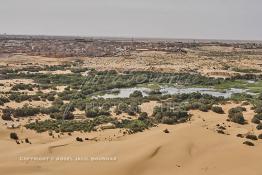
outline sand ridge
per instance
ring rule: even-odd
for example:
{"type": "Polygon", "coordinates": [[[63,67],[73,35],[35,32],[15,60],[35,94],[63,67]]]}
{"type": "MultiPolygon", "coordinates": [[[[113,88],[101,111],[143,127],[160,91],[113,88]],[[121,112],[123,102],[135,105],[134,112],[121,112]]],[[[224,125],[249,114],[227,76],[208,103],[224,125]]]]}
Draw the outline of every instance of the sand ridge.
{"type": "MultiPolygon", "coordinates": [[[[0,149],[2,153],[0,156],[0,170],[6,174],[40,174],[46,174],[51,175],[60,173],[67,174],[86,174],[87,172],[93,174],[123,174],[128,175],[139,174],[143,175],[166,174],[177,174],[181,175],[194,174],[206,174],[215,175],[217,174],[236,175],[248,174],[257,175],[261,172],[261,167],[259,162],[262,158],[262,154],[258,154],[262,151],[262,140],[255,141],[256,147],[249,147],[241,143],[246,139],[236,137],[235,133],[244,132],[251,132],[252,125],[248,125],[244,126],[231,123],[226,121],[226,114],[222,115],[211,112],[206,113],[194,110],[190,112],[194,115],[190,122],[176,125],[165,125],[161,124],[144,132],[131,135],[124,135],[119,134],[119,130],[112,129],[94,133],[73,133],[73,136],[61,136],[61,138],[51,139],[46,132],[38,135],[31,131],[24,130],[25,135],[30,137],[32,141],[32,145],[21,144],[17,145],[7,137],[9,132],[1,125],[1,142],[0,149]],[[73,156],[100,157],[115,157],[118,159],[111,161],[24,161],[18,160],[20,156],[44,156],[48,157],[73,156]],[[226,131],[230,135],[224,135],[216,133],[216,124],[220,124],[224,123],[227,127],[226,131]],[[79,143],[73,139],[77,136],[93,138],[98,138],[99,141],[92,140],[79,143]],[[111,140],[101,138],[107,136],[113,136],[114,134],[120,137],[115,137],[111,140]],[[167,128],[170,132],[168,135],[162,131],[167,128]]],[[[248,106],[248,111],[243,114],[247,119],[253,114],[248,106]]],[[[226,110],[239,104],[229,104],[222,107],[226,110]]]]}

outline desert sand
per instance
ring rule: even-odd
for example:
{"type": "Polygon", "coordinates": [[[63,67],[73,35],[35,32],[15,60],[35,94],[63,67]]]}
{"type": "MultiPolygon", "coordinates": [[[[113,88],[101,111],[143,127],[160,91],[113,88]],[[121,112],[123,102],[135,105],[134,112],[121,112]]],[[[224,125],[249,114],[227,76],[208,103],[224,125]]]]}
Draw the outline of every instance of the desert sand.
{"type": "MultiPolygon", "coordinates": [[[[141,133],[130,135],[124,135],[117,129],[104,130],[100,132],[84,133],[75,133],[71,136],[64,135],[59,138],[51,138],[47,133],[37,134],[33,131],[22,129],[17,129],[18,135],[22,138],[28,137],[32,144],[22,144],[18,145],[13,141],[9,139],[10,130],[7,130],[3,124],[0,128],[0,137],[1,141],[0,148],[0,164],[1,174],[15,175],[16,174],[22,175],[29,174],[40,175],[45,174],[49,175],[64,174],[87,174],[108,175],[112,174],[137,175],[156,175],[160,174],[171,175],[171,174],[186,175],[190,174],[199,175],[205,174],[210,175],[244,175],[248,174],[253,175],[258,175],[262,173],[260,160],[262,159],[262,140],[255,141],[255,146],[251,147],[241,144],[246,140],[235,136],[239,133],[252,133],[255,127],[251,124],[243,125],[236,124],[226,121],[228,114],[218,114],[210,112],[191,111],[193,116],[190,122],[174,125],[165,125],[161,124],[157,127],[152,128],[141,133]],[[55,158],[73,159],[71,160],[23,160],[30,157],[41,158],[55,158]],[[217,124],[225,126],[227,135],[219,134],[216,132],[217,124]],[[90,139],[81,143],[74,140],[76,136],[87,137],[90,139]],[[90,159],[104,158],[113,160],[90,160],[90,159]],[[85,160],[74,160],[79,156],[85,160]],[[167,128],[171,133],[163,132],[167,128]]],[[[249,121],[254,114],[248,106],[244,116],[249,121]]],[[[228,104],[223,106],[225,111],[239,104],[228,104]]]]}
{"type": "MultiPolygon", "coordinates": [[[[238,72],[227,70],[226,67],[231,67],[247,69],[250,68],[262,71],[262,64],[260,50],[257,50],[258,53],[253,55],[245,53],[241,55],[223,56],[223,54],[229,53],[234,49],[230,47],[208,46],[204,47],[201,47],[195,50],[191,49],[187,49],[188,53],[187,54],[173,53],[167,53],[158,51],[154,51],[132,52],[130,56],[104,57],[77,57],[57,58],[53,58],[38,56],[32,56],[20,54],[18,55],[14,54],[7,57],[0,57],[0,65],[17,68],[32,66],[36,66],[70,64],[77,61],[84,62],[81,66],[103,71],[105,70],[130,71],[142,71],[140,70],[163,72],[198,72],[205,75],[216,77],[229,77],[237,74],[238,72]],[[218,51],[222,56],[216,56],[218,51]]],[[[65,71],[53,71],[52,74],[70,74],[72,71],[67,70],[65,71]]],[[[242,49],[237,51],[249,52],[249,50],[242,49]]],[[[45,71],[41,72],[45,74],[45,71]]]]}

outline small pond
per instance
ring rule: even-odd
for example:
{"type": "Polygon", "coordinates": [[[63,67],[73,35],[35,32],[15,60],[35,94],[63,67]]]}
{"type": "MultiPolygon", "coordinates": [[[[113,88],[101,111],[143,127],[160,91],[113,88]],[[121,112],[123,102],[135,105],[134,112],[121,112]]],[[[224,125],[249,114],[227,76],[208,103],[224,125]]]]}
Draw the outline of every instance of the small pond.
{"type": "MultiPolygon", "coordinates": [[[[249,93],[247,89],[243,89],[233,88],[227,90],[223,90],[223,92],[220,91],[212,88],[198,88],[182,87],[184,88],[178,87],[173,87],[161,86],[160,91],[163,94],[171,94],[169,95],[181,94],[185,93],[185,94],[189,93],[198,92],[202,94],[208,94],[217,97],[223,96],[221,97],[227,98],[231,97],[232,94],[241,93],[245,93],[249,94],[254,95],[253,93],[249,93]]],[[[135,87],[131,88],[124,88],[114,89],[110,91],[109,91],[104,95],[96,96],[93,98],[128,98],[130,94],[134,92],[135,91],[141,91],[143,95],[144,96],[148,96],[148,94],[151,90],[151,89],[143,87],[135,87]]]]}

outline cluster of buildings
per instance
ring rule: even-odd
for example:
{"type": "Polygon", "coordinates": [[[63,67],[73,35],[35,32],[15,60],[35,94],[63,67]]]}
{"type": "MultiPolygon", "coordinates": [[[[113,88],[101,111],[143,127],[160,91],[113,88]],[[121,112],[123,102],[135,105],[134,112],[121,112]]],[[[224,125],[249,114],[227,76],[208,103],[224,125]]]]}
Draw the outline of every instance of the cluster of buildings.
{"type": "Polygon", "coordinates": [[[136,51],[155,51],[174,52],[183,54],[187,53],[185,48],[192,48],[200,46],[209,45],[232,46],[232,45],[236,48],[253,48],[262,48],[262,43],[250,43],[232,42],[204,41],[186,40],[182,41],[178,40],[171,40],[137,39],[106,38],[92,38],[80,37],[58,36],[29,36],[7,35],[0,35],[0,54],[17,53],[22,53],[30,55],[53,57],[59,58],[60,57],[91,57],[114,56],[123,56],[130,55],[131,52],[136,51]]]}
{"type": "Polygon", "coordinates": [[[130,52],[135,51],[156,51],[175,52],[179,52],[184,53],[185,51],[180,47],[182,43],[174,42],[156,42],[142,41],[126,40],[106,39],[78,38],[68,37],[32,36],[10,36],[0,35],[0,54],[17,53],[22,53],[34,56],[34,55],[38,56],[55,57],[57,58],[62,57],[91,57],[114,56],[123,56],[130,55],[130,52]]]}

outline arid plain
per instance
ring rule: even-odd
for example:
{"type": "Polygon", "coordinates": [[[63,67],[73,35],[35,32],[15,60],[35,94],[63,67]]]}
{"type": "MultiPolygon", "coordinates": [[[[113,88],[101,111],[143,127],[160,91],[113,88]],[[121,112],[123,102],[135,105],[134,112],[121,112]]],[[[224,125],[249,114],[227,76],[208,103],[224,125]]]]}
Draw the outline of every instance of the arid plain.
{"type": "Polygon", "coordinates": [[[261,85],[262,59],[262,44],[239,44],[242,45],[214,43],[204,44],[200,43],[193,47],[180,47],[174,52],[157,51],[148,49],[139,49],[133,50],[128,54],[93,57],[78,56],[66,57],[35,55],[20,53],[0,53],[1,76],[0,85],[1,118],[0,133],[0,169],[2,174],[13,175],[21,175],[30,174],[34,175],[77,174],[93,174],[102,175],[106,174],[141,175],[173,174],[184,175],[194,174],[199,175],[205,174],[210,175],[258,175],[262,173],[260,160],[262,160],[262,127],[260,123],[262,111],[262,89],[261,85]],[[180,93],[170,93],[168,88],[176,88],[190,90],[185,96],[180,93]],[[82,88],[81,81],[101,75],[99,80],[89,82],[86,87],[82,88]],[[183,84],[184,76],[189,77],[193,76],[194,83],[183,84]],[[142,76],[150,76],[150,80],[132,82],[134,77],[138,79],[142,76]],[[132,89],[126,97],[121,97],[121,92],[128,88],[132,89]],[[160,76],[161,80],[156,81],[151,77],[160,76]],[[165,80],[165,76],[171,76],[173,81],[165,80]],[[106,98],[105,95],[115,95],[115,98],[106,98]],[[234,91],[230,96],[226,94],[228,90],[234,91]],[[71,125],[82,127],[84,129],[77,129],[71,125]],[[14,133],[18,138],[13,137],[10,133],[14,133]],[[179,77],[179,82],[172,76],[179,77]],[[55,123],[63,118],[62,123],[55,123]],[[127,81],[131,74],[132,80],[127,81]],[[95,103],[95,107],[89,105],[95,103]],[[206,91],[211,94],[205,95],[206,91]],[[117,92],[108,92],[112,90],[117,92]]]}

